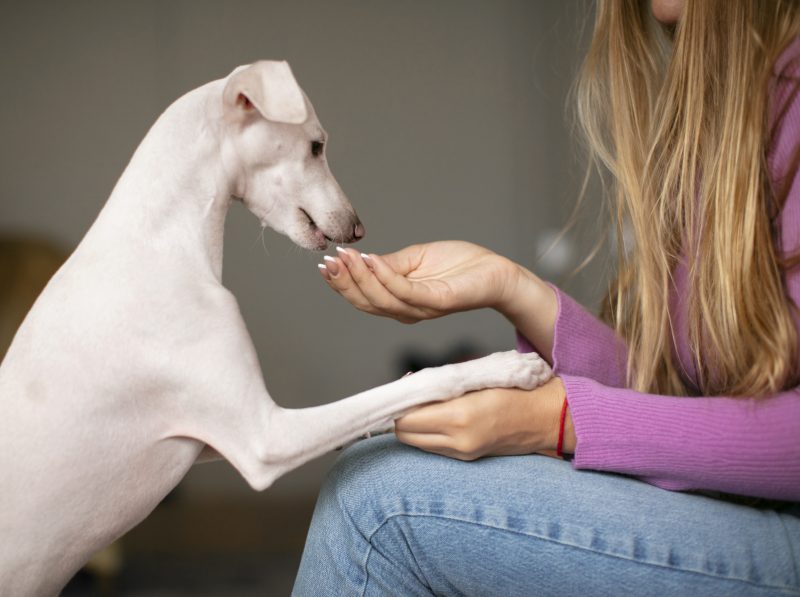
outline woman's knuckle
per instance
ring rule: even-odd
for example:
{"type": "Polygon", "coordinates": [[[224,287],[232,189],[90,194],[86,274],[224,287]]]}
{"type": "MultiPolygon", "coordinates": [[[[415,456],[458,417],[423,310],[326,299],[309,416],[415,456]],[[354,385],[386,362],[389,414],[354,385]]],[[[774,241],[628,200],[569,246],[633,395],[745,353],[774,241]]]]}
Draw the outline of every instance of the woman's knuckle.
{"type": "Polygon", "coordinates": [[[474,459],[477,447],[476,442],[470,437],[465,436],[458,439],[454,444],[454,446],[463,459],[474,459]]]}

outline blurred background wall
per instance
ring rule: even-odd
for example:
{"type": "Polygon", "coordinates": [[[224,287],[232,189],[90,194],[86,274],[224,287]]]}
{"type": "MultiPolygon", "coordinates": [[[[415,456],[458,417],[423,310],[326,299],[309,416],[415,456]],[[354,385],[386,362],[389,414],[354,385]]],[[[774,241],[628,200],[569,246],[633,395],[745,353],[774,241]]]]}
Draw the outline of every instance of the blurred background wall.
{"type": "MultiPolygon", "coordinates": [[[[567,95],[585,45],[581,25],[592,22],[589,0],[267,0],[3,1],[0,9],[0,236],[42,239],[69,252],[91,224],[140,140],[159,114],[179,95],[209,80],[226,76],[235,66],[263,58],[287,59],[331,136],[328,161],[366,226],[367,234],[358,249],[385,253],[415,242],[458,238],[481,244],[530,267],[565,222],[577,196],[582,174],[567,118],[567,95]]],[[[270,230],[262,236],[258,222],[240,205],[233,206],[226,227],[224,282],[237,296],[259,354],[271,395],[283,406],[298,407],[332,401],[398,377],[400,355],[409,348],[440,355],[460,343],[471,343],[480,353],[509,348],[513,343],[513,330],[497,313],[476,312],[411,326],[358,313],[328,290],[316,270],[322,255],[301,251],[270,230]]],[[[179,489],[179,499],[258,504],[312,500],[333,457],[329,455],[286,476],[265,494],[256,494],[223,462],[195,467],[179,489]]],[[[587,222],[536,266],[541,274],[557,282],[576,264],[596,239],[597,227],[591,206],[587,222]]],[[[596,265],[565,284],[577,299],[594,305],[602,282],[596,265]]]]}

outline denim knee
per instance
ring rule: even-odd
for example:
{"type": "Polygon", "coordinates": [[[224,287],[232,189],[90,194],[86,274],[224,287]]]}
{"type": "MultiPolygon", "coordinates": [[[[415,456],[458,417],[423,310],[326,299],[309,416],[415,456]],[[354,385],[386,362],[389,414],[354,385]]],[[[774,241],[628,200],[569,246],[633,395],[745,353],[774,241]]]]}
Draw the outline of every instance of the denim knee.
{"type": "Polygon", "coordinates": [[[365,525],[361,532],[368,534],[382,524],[386,518],[403,510],[404,495],[411,491],[416,482],[423,482],[431,455],[398,442],[391,434],[357,442],[343,451],[328,474],[319,497],[319,506],[332,507],[360,526],[365,525]]]}

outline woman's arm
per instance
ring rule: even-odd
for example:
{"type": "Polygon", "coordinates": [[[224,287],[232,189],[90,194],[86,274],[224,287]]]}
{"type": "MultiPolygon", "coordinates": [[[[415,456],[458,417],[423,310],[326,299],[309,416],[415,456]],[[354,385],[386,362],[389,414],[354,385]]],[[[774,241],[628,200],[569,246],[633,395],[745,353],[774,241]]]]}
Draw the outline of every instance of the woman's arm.
{"type": "Polygon", "coordinates": [[[553,363],[553,350],[557,318],[559,310],[559,302],[556,290],[524,267],[509,262],[509,271],[506,275],[509,280],[506,292],[497,302],[495,308],[506,318],[541,356],[551,364],[553,363]]]}
{"type": "Polygon", "coordinates": [[[609,385],[622,385],[625,375],[625,346],[610,328],[591,315],[571,299],[521,266],[482,247],[462,241],[442,241],[407,247],[389,255],[361,255],[352,249],[340,249],[337,258],[328,257],[320,270],[328,285],[358,309],[372,314],[393,318],[408,324],[454,312],[488,307],[499,311],[515,326],[521,336],[520,346],[529,350],[533,348],[548,361],[568,373],[587,375],[609,385]]]}
{"type": "MultiPolygon", "coordinates": [[[[559,307],[554,330],[553,369],[560,380],[569,405],[569,422],[567,442],[575,442],[574,467],[581,469],[594,469],[633,475],[660,487],[675,490],[709,490],[774,499],[800,500],[800,389],[796,388],[767,398],[725,397],[680,397],[646,394],[624,388],[625,345],[614,333],[566,294],[555,289],[559,307]]],[[[521,351],[535,350],[524,336],[519,336],[518,347],[521,351]]],[[[552,420],[553,409],[542,402],[542,421],[552,420]]],[[[800,271],[788,279],[800,278],[800,271]]]]}
{"type": "Polygon", "coordinates": [[[627,348],[624,342],[614,331],[561,290],[537,279],[520,283],[518,292],[514,295],[516,302],[511,308],[501,305],[499,309],[517,329],[517,348],[522,352],[536,351],[549,360],[557,375],[561,373],[589,377],[611,387],[624,387],[626,378],[627,348]]]}
{"type": "Polygon", "coordinates": [[[558,440],[561,407],[565,396],[569,405],[564,431],[564,453],[574,453],[573,467],[633,475],[649,483],[669,490],[702,490],[800,502],[800,390],[796,389],[767,398],[715,397],[678,397],[648,394],[605,386],[588,378],[563,375],[534,390],[486,389],[449,401],[422,406],[396,421],[396,435],[401,441],[425,450],[466,461],[493,455],[553,454],[558,440]]]}

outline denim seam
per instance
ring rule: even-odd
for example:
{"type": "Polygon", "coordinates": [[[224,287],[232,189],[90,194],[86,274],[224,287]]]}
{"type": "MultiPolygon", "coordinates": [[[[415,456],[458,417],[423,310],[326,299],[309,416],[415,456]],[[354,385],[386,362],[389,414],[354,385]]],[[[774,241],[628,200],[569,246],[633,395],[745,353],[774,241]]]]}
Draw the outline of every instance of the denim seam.
{"type": "MultiPolygon", "coordinates": [[[[392,519],[404,516],[402,513],[398,513],[389,516],[378,525],[369,535],[367,539],[368,545],[368,549],[364,559],[363,567],[365,572],[364,577],[364,582],[360,597],[365,597],[367,585],[369,581],[368,562],[373,551],[375,550],[372,541],[373,537],[392,519]]],[[[416,565],[424,575],[424,570],[409,547],[409,551],[416,565]]],[[[429,588],[430,586],[429,581],[425,578],[425,582],[429,588]]]]}
{"type": "MultiPolygon", "coordinates": [[[[417,560],[416,556],[408,543],[408,540],[403,533],[403,538],[411,556],[419,571],[422,576],[425,585],[429,587],[431,586],[431,584],[426,577],[425,572],[419,561],[417,560]]],[[[374,536],[374,532],[372,536],[374,536]]]]}
{"type": "MultiPolygon", "coordinates": [[[[363,583],[362,589],[360,593],[361,597],[365,597],[370,575],[369,576],[368,563],[371,555],[373,551],[372,539],[374,532],[369,535],[368,541],[368,548],[363,561],[364,578],[363,583]]],[[[386,522],[384,521],[378,528],[386,522]]]]}
{"type": "MultiPolygon", "coordinates": [[[[800,589],[793,587],[759,583],[743,578],[713,574],[703,571],[671,566],[610,553],[532,533],[519,531],[495,525],[488,524],[457,517],[417,513],[395,513],[387,516],[368,536],[369,549],[364,560],[365,573],[370,554],[373,550],[372,539],[379,530],[393,518],[402,517],[415,517],[451,520],[477,526],[486,527],[537,539],[609,557],[664,569],[675,570],[683,572],[721,580],[726,580],[743,583],[754,587],[786,591],[790,594],[800,595],[800,589]]],[[[369,577],[368,571],[365,575],[364,585],[361,595],[364,597],[369,577]]]]}
{"type": "Polygon", "coordinates": [[[790,558],[793,566],[793,570],[795,579],[795,583],[800,581],[800,573],[798,573],[798,569],[797,560],[792,541],[792,538],[789,529],[788,529],[782,516],[778,514],[777,517],[786,536],[790,554],[790,558]]]}

